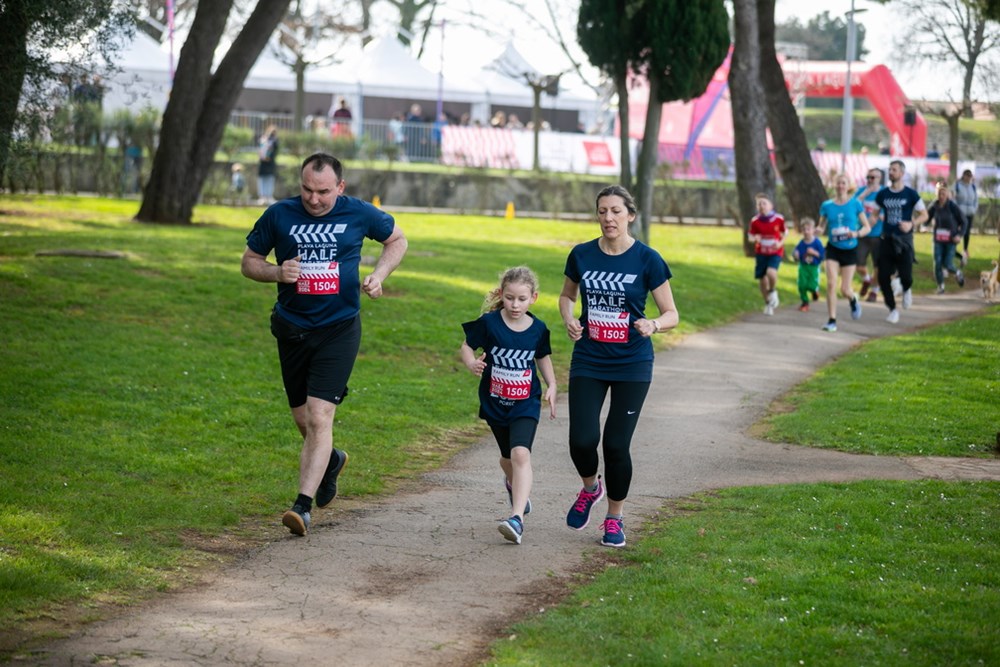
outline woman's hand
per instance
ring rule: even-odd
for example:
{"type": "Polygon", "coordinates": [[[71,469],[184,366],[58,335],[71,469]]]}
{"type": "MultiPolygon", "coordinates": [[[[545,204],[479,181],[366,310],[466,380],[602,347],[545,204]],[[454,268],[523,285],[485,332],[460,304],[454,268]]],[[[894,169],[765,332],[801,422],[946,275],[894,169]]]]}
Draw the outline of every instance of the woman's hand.
{"type": "Polygon", "coordinates": [[[574,341],[580,340],[583,332],[583,328],[579,319],[572,319],[564,323],[566,327],[569,338],[574,341]]]}

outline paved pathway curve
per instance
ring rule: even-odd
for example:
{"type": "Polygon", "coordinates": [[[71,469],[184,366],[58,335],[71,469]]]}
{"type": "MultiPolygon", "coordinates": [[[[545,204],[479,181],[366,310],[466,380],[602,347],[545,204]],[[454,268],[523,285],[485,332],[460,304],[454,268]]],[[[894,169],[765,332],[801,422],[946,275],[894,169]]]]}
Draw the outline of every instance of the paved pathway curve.
{"type": "MultiPolygon", "coordinates": [[[[87,626],[79,635],[53,643],[36,655],[40,664],[199,665],[471,665],[505,624],[552,602],[550,593],[600,551],[597,521],[580,533],[566,528],[563,518],[579,487],[565,444],[566,408],[562,403],[559,420],[542,423],[535,443],[533,507],[521,547],[503,541],[494,522],[506,516],[506,498],[491,438],[461,453],[442,469],[428,475],[422,491],[398,494],[370,504],[343,498],[316,514],[308,538],[285,537],[277,513],[273,522],[277,541],[233,565],[202,589],[164,595],[131,615],[87,626]]],[[[655,379],[634,443],[635,477],[626,510],[626,528],[632,530],[669,499],[723,486],[869,479],[1000,479],[1000,461],[862,456],[762,442],[746,434],[773,399],[813,373],[815,369],[862,341],[969,314],[984,306],[970,290],[960,295],[918,297],[897,326],[886,324],[884,306],[872,304],[858,323],[845,318],[840,333],[821,332],[825,309],[805,314],[786,306],[773,317],[759,315],[685,339],[679,346],[658,356],[655,379]]]]}

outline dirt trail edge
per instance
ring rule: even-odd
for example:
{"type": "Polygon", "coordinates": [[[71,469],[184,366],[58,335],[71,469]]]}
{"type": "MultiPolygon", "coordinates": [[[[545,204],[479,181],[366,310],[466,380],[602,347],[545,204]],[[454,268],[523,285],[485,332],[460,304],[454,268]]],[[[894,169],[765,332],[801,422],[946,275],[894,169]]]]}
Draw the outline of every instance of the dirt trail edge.
{"type": "MultiPolygon", "coordinates": [[[[563,401],[557,421],[542,420],[534,448],[534,511],[527,518],[523,545],[506,543],[496,529],[496,521],[507,516],[507,499],[491,438],[457,455],[446,467],[426,476],[422,491],[395,495],[371,504],[339,499],[327,510],[315,511],[311,533],[305,538],[285,537],[276,507],[274,530],[277,541],[227,570],[202,589],[164,595],[130,615],[87,626],[80,634],[45,646],[25,661],[35,664],[202,665],[466,665],[476,660],[506,622],[534,613],[547,602],[545,594],[590,562],[599,547],[599,520],[577,533],[563,523],[579,486],[566,446],[566,407],[563,401]]],[[[918,297],[897,326],[885,323],[885,306],[867,303],[861,322],[845,317],[839,333],[824,333],[825,307],[806,314],[785,306],[773,317],[751,315],[736,323],[689,337],[674,349],[658,355],[654,380],[633,444],[635,474],[626,512],[627,535],[669,499],[725,486],[869,479],[1000,479],[1000,461],[862,456],[761,442],[746,433],[775,398],[857,343],[973,313],[985,305],[970,290],[959,295],[918,297]]],[[[468,398],[475,400],[471,379],[468,398]]]]}

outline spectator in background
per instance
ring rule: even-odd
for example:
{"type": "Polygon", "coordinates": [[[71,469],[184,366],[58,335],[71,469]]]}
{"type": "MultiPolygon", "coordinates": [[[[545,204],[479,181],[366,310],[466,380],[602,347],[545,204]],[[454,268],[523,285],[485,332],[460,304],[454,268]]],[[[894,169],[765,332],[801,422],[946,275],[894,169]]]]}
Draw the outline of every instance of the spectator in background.
{"type": "Polygon", "coordinates": [[[423,116],[422,108],[419,104],[415,103],[411,105],[405,120],[404,132],[406,137],[406,153],[410,160],[418,160],[424,156],[424,147],[427,142],[426,132],[422,124],[426,122],[423,116]]]}
{"type": "Polygon", "coordinates": [[[490,121],[490,126],[494,128],[505,128],[507,125],[507,120],[506,113],[501,110],[497,110],[494,114],[490,121]]]}
{"type": "Polygon", "coordinates": [[[338,107],[334,112],[332,118],[331,136],[336,137],[352,137],[352,132],[351,125],[353,116],[348,106],[346,99],[341,98],[338,107]]]}
{"type": "Polygon", "coordinates": [[[438,116],[432,127],[431,133],[436,157],[440,157],[443,134],[444,127],[450,123],[447,114],[443,110],[438,116]]]}
{"type": "Polygon", "coordinates": [[[967,265],[970,234],[974,219],[979,207],[978,195],[972,171],[966,168],[959,179],[954,185],[954,200],[965,217],[966,223],[963,234],[963,245],[960,251],[961,256],[960,263],[963,268],[967,265]]]}
{"type": "Polygon", "coordinates": [[[506,127],[510,129],[524,129],[524,125],[516,114],[511,113],[508,118],[506,127]]]}
{"type": "Polygon", "coordinates": [[[258,170],[258,204],[268,205],[274,202],[274,191],[276,179],[276,157],[279,145],[276,125],[269,125],[261,136],[258,146],[259,159],[258,170]]]}
{"type": "Polygon", "coordinates": [[[405,117],[402,112],[397,112],[388,123],[388,138],[391,143],[396,149],[396,159],[403,161],[407,161],[406,148],[405,144],[406,140],[404,129],[404,123],[405,117]]]}
{"type": "Polygon", "coordinates": [[[926,159],[940,159],[941,155],[938,149],[937,144],[933,144],[931,150],[927,152],[926,159]]]}

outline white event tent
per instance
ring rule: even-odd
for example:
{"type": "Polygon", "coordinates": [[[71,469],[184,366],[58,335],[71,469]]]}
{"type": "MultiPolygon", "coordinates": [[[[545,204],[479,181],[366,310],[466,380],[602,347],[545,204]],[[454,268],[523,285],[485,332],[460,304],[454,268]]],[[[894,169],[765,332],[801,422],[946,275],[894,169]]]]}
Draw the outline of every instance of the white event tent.
{"type": "MultiPolygon", "coordinates": [[[[500,74],[495,67],[487,66],[475,77],[465,80],[452,80],[429,70],[416,60],[397,39],[378,38],[368,43],[360,54],[337,64],[311,67],[305,71],[306,115],[327,114],[338,98],[346,99],[358,123],[363,119],[386,120],[396,112],[405,112],[412,103],[422,104],[426,120],[433,120],[434,109],[440,98],[446,110],[468,112],[472,118],[485,124],[495,108],[516,108],[522,114],[533,106],[533,96],[529,85],[500,74]]],[[[137,32],[131,43],[121,51],[120,71],[106,78],[105,109],[151,107],[162,109],[166,103],[170,87],[170,57],[167,48],[141,32],[137,32]]],[[[290,67],[279,61],[269,47],[261,54],[244,83],[244,91],[236,106],[239,111],[270,113],[291,113],[296,81],[290,67]]],[[[542,104],[545,109],[569,111],[579,122],[590,124],[598,113],[600,102],[592,92],[563,88],[557,97],[543,96],[542,104]]],[[[509,44],[499,60],[523,59],[509,44]]]]}

